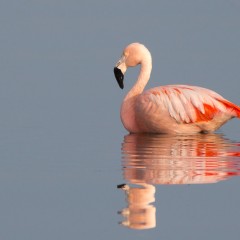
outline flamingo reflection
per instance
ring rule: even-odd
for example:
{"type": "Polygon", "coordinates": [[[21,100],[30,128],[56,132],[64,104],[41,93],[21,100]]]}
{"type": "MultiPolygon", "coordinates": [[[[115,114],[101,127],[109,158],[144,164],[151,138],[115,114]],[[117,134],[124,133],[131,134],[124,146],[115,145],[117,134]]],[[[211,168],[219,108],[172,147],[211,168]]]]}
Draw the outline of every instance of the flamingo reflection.
{"type": "Polygon", "coordinates": [[[122,165],[123,175],[128,184],[124,184],[118,185],[118,188],[125,190],[128,207],[119,212],[124,218],[121,224],[130,228],[137,229],[145,229],[152,228],[156,226],[155,214],[156,210],[152,204],[155,200],[154,196],[155,192],[155,184],[206,184],[215,183],[227,179],[231,177],[240,175],[240,144],[231,141],[220,134],[201,134],[185,136],[160,135],[142,134],[130,134],[125,136],[122,145],[122,165]]]}

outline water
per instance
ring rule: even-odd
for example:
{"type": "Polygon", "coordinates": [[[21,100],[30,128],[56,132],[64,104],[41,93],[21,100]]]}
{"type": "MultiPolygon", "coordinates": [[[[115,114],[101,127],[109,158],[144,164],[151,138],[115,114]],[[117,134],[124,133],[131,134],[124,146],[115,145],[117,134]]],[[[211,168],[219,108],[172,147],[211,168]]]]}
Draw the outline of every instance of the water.
{"type": "Polygon", "coordinates": [[[190,239],[238,239],[240,234],[239,149],[239,120],[233,119],[215,134],[187,136],[129,135],[122,126],[119,116],[119,110],[122,99],[136,79],[139,68],[128,70],[125,77],[125,90],[119,89],[113,74],[113,68],[124,46],[132,42],[143,42],[153,54],[153,71],[147,88],[169,84],[192,84],[212,89],[239,105],[240,47],[240,6],[237,0],[225,1],[160,0],[155,2],[143,1],[75,1],[44,0],[38,1],[15,0],[9,1],[1,0],[0,5],[0,46],[1,50],[0,67],[0,230],[0,238],[5,240],[62,239],[190,239]]]}
{"type": "MultiPolygon", "coordinates": [[[[127,184],[117,186],[126,192],[126,208],[119,212],[124,218],[121,224],[132,229],[142,229],[161,228],[161,223],[157,224],[156,209],[158,207],[154,206],[155,198],[155,194],[160,185],[176,185],[201,184],[214,184],[223,181],[229,180],[235,176],[239,176],[240,172],[240,144],[233,142],[219,134],[202,134],[198,135],[182,136],[131,134],[125,136],[122,146],[122,167],[123,177],[127,184]]],[[[177,204],[177,198],[174,203],[177,204]]],[[[217,211],[222,211],[222,208],[217,211]]]]}
{"type": "Polygon", "coordinates": [[[81,238],[94,239],[97,235],[99,239],[113,238],[117,239],[128,238],[134,239],[141,238],[154,239],[158,237],[173,239],[177,236],[199,239],[206,237],[225,239],[229,233],[235,238],[239,235],[239,202],[240,198],[239,185],[240,146],[238,142],[234,141],[220,133],[185,136],[151,135],[135,135],[117,134],[109,134],[100,129],[97,135],[90,131],[82,136],[77,127],[77,123],[70,125],[66,128],[60,128],[67,119],[62,119],[57,125],[44,123],[41,127],[26,128],[22,125],[15,128],[2,128],[0,172],[1,205],[0,206],[1,238],[6,239],[52,239],[81,238]],[[127,184],[122,186],[125,190],[117,187],[121,184],[127,184]]]}

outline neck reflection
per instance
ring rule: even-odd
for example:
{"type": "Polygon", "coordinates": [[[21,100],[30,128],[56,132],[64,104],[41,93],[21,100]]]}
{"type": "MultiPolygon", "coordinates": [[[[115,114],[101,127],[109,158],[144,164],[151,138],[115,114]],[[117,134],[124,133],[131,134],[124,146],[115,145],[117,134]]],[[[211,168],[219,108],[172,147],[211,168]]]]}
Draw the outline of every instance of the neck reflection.
{"type": "Polygon", "coordinates": [[[130,228],[137,229],[147,229],[156,227],[156,216],[155,218],[156,209],[152,204],[155,200],[155,184],[206,184],[215,183],[227,179],[231,177],[240,175],[240,144],[231,141],[227,139],[222,135],[218,134],[200,134],[183,136],[140,134],[130,134],[125,136],[122,145],[122,163],[123,177],[129,183],[117,186],[125,191],[126,197],[127,207],[119,212],[124,218],[121,224],[130,228]]]}

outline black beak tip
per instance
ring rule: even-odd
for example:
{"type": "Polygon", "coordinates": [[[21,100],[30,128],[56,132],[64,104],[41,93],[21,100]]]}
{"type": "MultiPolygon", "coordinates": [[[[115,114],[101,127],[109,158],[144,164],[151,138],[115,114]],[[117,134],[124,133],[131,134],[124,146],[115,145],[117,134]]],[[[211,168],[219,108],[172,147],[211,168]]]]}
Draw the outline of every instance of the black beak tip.
{"type": "Polygon", "coordinates": [[[116,79],[118,83],[120,88],[123,89],[124,88],[123,79],[124,81],[124,76],[122,72],[119,68],[115,67],[114,68],[114,74],[116,79]]]}
{"type": "Polygon", "coordinates": [[[122,90],[124,87],[122,83],[122,86],[119,82],[119,86],[122,90]]]}

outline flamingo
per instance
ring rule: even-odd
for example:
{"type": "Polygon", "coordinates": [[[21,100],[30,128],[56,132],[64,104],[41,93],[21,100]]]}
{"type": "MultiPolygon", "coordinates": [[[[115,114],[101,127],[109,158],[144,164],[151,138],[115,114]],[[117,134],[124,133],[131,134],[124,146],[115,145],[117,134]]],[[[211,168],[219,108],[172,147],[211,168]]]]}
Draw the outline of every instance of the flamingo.
{"type": "Polygon", "coordinates": [[[229,120],[235,117],[240,118],[240,107],[227,100],[220,95],[213,91],[202,87],[186,85],[169,85],[152,88],[143,92],[146,85],[150,78],[152,67],[152,59],[151,54],[147,48],[142,44],[138,43],[132,43],[125,48],[120,59],[114,67],[114,74],[120,88],[123,89],[124,85],[123,82],[125,73],[128,67],[134,67],[140,64],[141,68],[136,82],[124,99],[122,103],[120,113],[123,126],[131,133],[158,133],[181,134],[185,134],[214,132],[216,130],[229,120]]]}

